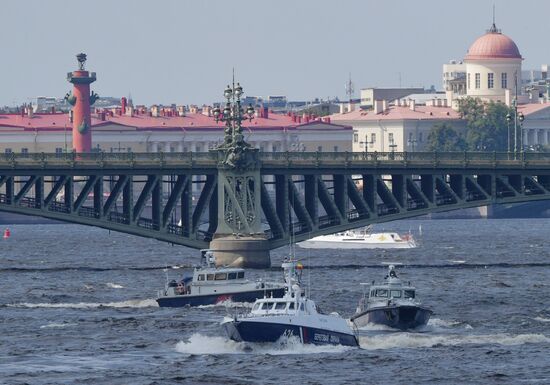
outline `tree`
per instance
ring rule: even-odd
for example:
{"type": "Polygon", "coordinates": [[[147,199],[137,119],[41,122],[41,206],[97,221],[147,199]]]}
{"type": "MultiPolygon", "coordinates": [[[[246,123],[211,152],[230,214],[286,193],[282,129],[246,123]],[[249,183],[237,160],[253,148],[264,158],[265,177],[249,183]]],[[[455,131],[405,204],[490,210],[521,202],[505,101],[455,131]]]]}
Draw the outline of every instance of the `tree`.
{"type": "Polygon", "coordinates": [[[428,136],[428,146],[431,151],[464,151],[467,147],[466,142],[460,132],[459,132],[451,125],[447,123],[437,123],[432,128],[428,136]]]}
{"type": "Polygon", "coordinates": [[[473,98],[469,97],[459,100],[459,113],[462,118],[466,120],[466,133],[465,138],[468,149],[474,151],[507,151],[508,147],[508,123],[506,119],[506,114],[515,114],[513,109],[500,102],[483,102],[478,98],[473,98]]]}

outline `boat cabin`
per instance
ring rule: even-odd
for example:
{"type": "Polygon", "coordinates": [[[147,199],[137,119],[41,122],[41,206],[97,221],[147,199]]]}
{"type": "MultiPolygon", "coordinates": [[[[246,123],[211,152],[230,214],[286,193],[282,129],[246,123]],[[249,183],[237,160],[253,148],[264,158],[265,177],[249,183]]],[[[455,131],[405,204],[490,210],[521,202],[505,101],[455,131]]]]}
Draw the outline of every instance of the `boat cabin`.
{"type": "Polygon", "coordinates": [[[415,299],[415,289],[412,287],[394,288],[386,286],[374,286],[370,288],[369,294],[369,298],[390,299],[388,298],[401,299],[415,299]]]}

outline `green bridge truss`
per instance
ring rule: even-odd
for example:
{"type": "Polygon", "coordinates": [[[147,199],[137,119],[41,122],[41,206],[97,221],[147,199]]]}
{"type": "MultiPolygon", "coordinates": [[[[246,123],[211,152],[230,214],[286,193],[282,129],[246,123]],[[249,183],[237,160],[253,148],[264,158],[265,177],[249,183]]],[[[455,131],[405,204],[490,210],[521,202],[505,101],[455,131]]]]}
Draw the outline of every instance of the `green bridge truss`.
{"type": "Polygon", "coordinates": [[[196,248],[206,248],[217,230],[219,218],[249,218],[258,222],[272,249],[288,244],[291,235],[297,241],[372,224],[439,212],[499,203],[511,203],[550,199],[550,153],[422,153],[301,153],[297,152],[261,153],[254,154],[260,180],[254,180],[254,174],[247,175],[243,187],[240,182],[232,184],[231,170],[224,169],[221,152],[214,151],[206,153],[177,153],[5,154],[0,157],[0,210],[87,225],[148,237],[196,248]],[[231,200],[221,198],[218,180],[224,180],[222,188],[231,200]],[[260,205],[245,203],[257,201],[258,194],[260,205]]]}

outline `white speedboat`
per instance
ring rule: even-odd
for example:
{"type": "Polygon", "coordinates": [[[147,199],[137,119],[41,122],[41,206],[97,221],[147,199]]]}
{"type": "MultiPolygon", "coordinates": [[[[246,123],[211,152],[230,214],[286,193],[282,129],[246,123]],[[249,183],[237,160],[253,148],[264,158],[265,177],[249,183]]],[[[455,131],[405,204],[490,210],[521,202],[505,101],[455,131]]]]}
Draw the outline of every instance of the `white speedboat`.
{"type": "Polygon", "coordinates": [[[408,283],[402,282],[398,277],[395,270],[395,266],[392,263],[385,278],[385,282],[380,284],[375,284],[373,280],[372,285],[362,284],[368,287],[360,301],[356,313],[350,320],[358,327],[363,327],[369,324],[375,324],[382,325],[401,330],[410,330],[427,324],[434,311],[426,307],[422,306],[416,297],[416,289],[408,283]]]}
{"type": "Polygon", "coordinates": [[[396,232],[370,233],[369,228],[361,230],[352,230],[329,235],[319,236],[297,244],[303,248],[326,249],[375,249],[379,248],[384,249],[408,249],[418,247],[411,233],[400,235],[396,232]]]}
{"type": "Polygon", "coordinates": [[[314,302],[308,298],[301,286],[299,277],[296,272],[297,265],[295,261],[285,261],[282,265],[285,272],[286,290],[285,295],[281,298],[271,298],[265,297],[256,301],[250,313],[241,316],[225,317],[221,324],[230,339],[238,341],[261,343],[278,341],[282,337],[296,337],[303,344],[359,346],[357,337],[346,320],[336,313],[326,314],[321,313],[314,302]]]}
{"type": "Polygon", "coordinates": [[[225,301],[240,302],[252,302],[267,295],[275,297],[282,297],[285,292],[284,284],[259,281],[250,281],[245,278],[245,270],[241,268],[215,266],[215,258],[211,250],[201,250],[202,255],[201,266],[194,269],[192,276],[188,276],[178,281],[174,280],[168,281],[164,289],[159,291],[157,295],[157,302],[160,307],[178,307],[189,306],[210,305],[225,301]]]}

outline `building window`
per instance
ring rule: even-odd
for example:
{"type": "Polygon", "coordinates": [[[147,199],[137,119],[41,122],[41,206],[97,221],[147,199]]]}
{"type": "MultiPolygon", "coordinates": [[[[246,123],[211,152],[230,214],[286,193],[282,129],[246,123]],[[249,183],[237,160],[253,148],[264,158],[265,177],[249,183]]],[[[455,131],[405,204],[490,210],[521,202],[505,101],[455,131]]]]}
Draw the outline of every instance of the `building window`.
{"type": "Polygon", "coordinates": [[[6,154],[11,154],[12,153],[12,149],[10,148],[6,148],[5,151],[6,154]]]}
{"type": "Polygon", "coordinates": [[[22,148],[21,151],[22,154],[28,154],[29,150],[28,152],[28,148],[22,148]]]}
{"type": "Polygon", "coordinates": [[[488,73],[488,88],[490,89],[494,88],[494,73],[488,73]]]}
{"type": "Polygon", "coordinates": [[[318,146],[317,150],[318,152],[322,152],[322,146],[318,146]]]}
{"type": "Polygon", "coordinates": [[[471,88],[470,83],[471,75],[469,72],[467,75],[467,88],[469,89],[471,88]]]}
{"type": "Polygon", "coordinates": [[[507,87],[507,73],[501,73],[501,87],[502,89],[506,89],[507,87]]]}
{"type": "Polygon", "coordinates": [[[338,146],[334,146],[334,152],[338,152],[338,146]]]}
{"type": "Polygon", "coordinates": [[[376,143],[376,135],[375,133],[371,133],[371,138],[370,143],[372,144],[376,143]]]}
{"type": "Polygon", "coordinates": [[[422,142],[423,138],[422,137],[422,132],[419,132],[418,137],[418,142],[422,142]]]}
{"type": "Polygon", "coordinates": [[[480,73],[476,73],[475,76],[475,88],[478,89],[480,88],[480,73]]]}
{"type": "Polygon", "coordinates": [[[354,143],[358,143],[358,134],[359,133],[355,132],[354,131],[353,138],[354,143]]]}

